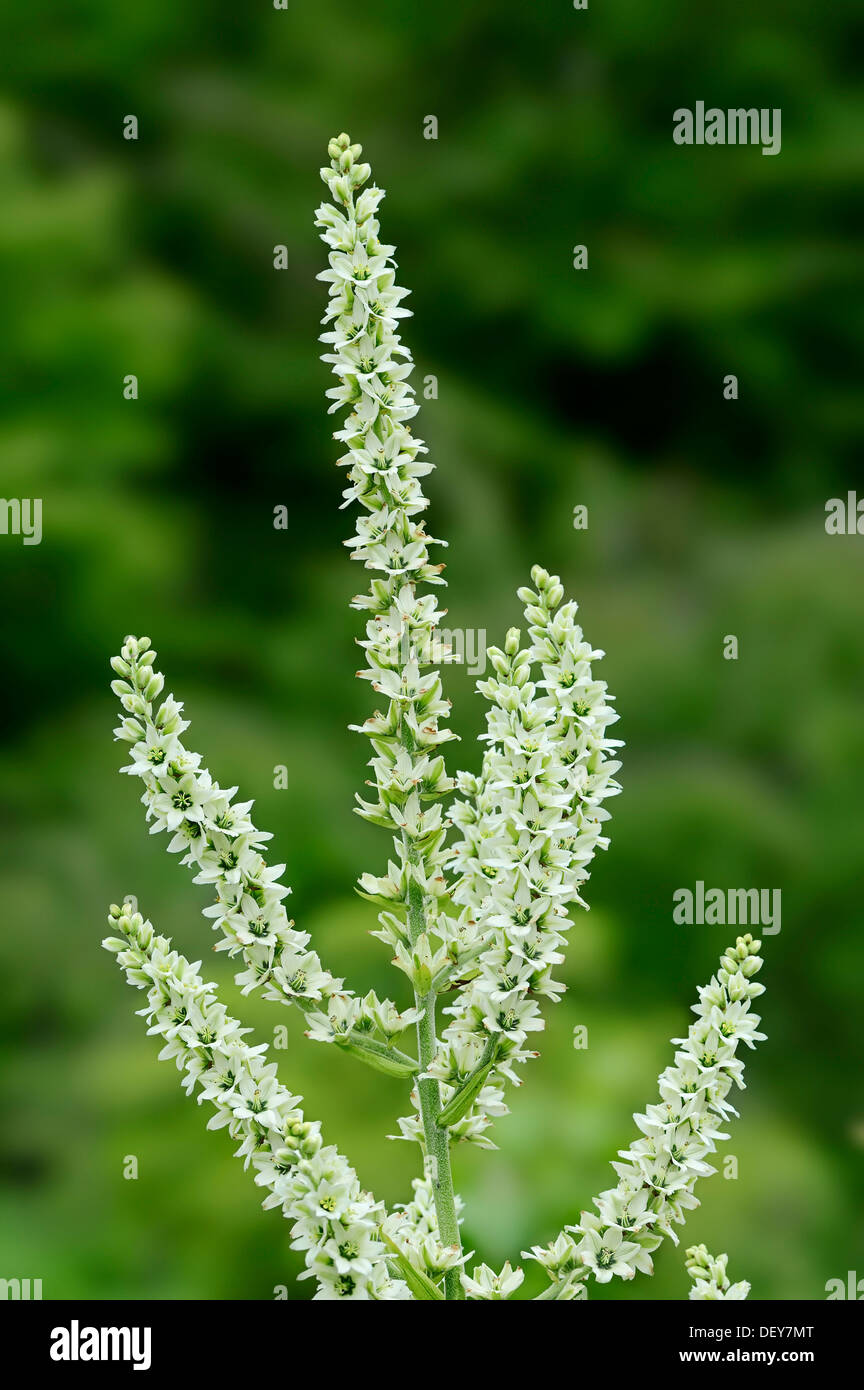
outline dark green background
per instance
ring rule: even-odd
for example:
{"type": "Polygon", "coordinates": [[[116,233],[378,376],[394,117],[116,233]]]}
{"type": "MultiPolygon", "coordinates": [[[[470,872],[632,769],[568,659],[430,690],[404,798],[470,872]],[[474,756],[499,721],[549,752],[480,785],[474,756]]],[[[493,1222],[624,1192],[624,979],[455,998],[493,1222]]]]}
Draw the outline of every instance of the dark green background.
{"type": "MultiPolygon", "coordinates": [[[[499,3],[260,4],[35,0],[6,10],[0,30],[2,495],[44,498],[42,546],[0,536],[3,865],[0,949],[0,1277],[43,1278],[45,1297],[265,1298],[297,1272],[286,1229],[164,1064],[133,1013],[140,1004],[99,946],[107,904],[129,892],[192,959],[210,951],[205,895],[145,832],[134,784],[119,777],[108,660],[128,631],[149,633],[214,775],[252,796],[294,884],[293,910],[332,968],[358,987],[405,995],[352,882],[386,862],[386,839],[351,813],[369,749],[345,728],[369,713],[347,601],[365,579],[349,561],[317,343],[324,252],[311,224],[328,137],[345,128],[362,143],[388,196],[381,215],[417,315],[406,327],[419,372],[440,381],[418,424],[440,469],[430,481],[432,531],[449,539],[449,624],[499,638],[518,613],[514,592],[535,560],[563,574],[617,697],[627,746],[609,853],[597,861],[564,972],[569,988],[490,1154],[456,1151],[468,1246],[495,1263],[551,1236],[614,1179],[607,1163],[634,1133],[630,1113],[643,1107],[730,932],[672,924],[672,891],[685,885],[782,888],[783,931],[766,942],[764,1028],[731,1144],[741,1176],[706,1180],[685,1237],[730,1252],[730,1271],[762,1297],[823,1299],[826,1280],[863,1270],[861,829],[864,538],[825,536],[824,502],[864,481],[852,450],[863,416],[853,366],[862,327],[853,236],[862,143],[850,56],[856,29],[849,4],[689,5],[686,0],[499,3]],[[672,109],[696,103],[783,108],[783,152],[673,145],[672,109]],[[589,1025],[589,1051],[572,1051],[574,1024],[589,1025]],[[589,245],[589,271],[572,270],[574,244],[589,245]],[[121,139],[126,113],[140,118],[138,143],[121,139]],[[722,400],[725,374],[739,375],[740,400],[722,400]],[[140,400],[122,399],[125,374],[140,377],[140,400]],[[425,114],[440,119],[438,142],[421,138],[425,114]],[[572,529],[575,504],[589,506],[588,532],[572,529]],[[722,660],[727,633],[739,636],[740,660],[722,660]],[[278,504],[290,509],[287,534],[270,525],[278,504]],[[275,765],[288,766],[290,789],[273,790],[275,765]],[[138,1181],[121,1178],[127,1154],[139,1157],[138,1181]],[[278,243],[290,252],[287,272],[271,268],[278,243]]],[[[282,1075],[388,1202],[407,1196],[417,1151],[383,1140],[404,1108],[403,1087],[303,1039],[301,1017],[244,1000],[224,989],[266,1036],[288,1023],[282,1075]]],[[[450,673],[459,765],[475,766],[483,709],[464,673],[450,673]]],[[[591,1292],[599,1297],[686,1297],[682,1257],[662,1249],[655,1279],[591,1292]]],[[[231,967],[208,954],[207,975],[227,983],[231,967]]]]}

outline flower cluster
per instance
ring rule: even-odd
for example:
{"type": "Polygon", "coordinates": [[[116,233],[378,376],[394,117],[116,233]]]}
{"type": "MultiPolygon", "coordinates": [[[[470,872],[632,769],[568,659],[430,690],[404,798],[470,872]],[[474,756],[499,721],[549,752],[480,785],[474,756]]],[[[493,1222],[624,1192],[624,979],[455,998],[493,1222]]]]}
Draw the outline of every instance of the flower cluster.
{"type": "MultiPolygon", "coordinates": [[[[475,1266],[472,1277],[467,1275],[462,1267],[471,1254],[463,1254],[457,1246],[444,1247],[439,1241],[433,1190],[428,1174],[412,1183],[414,1195],[410,1203],[402,1204],[382,1224],[381,1233],[389,1248],[400,1253],[400,1266],[410,1283],[412,1275],[436,1286],[448,1270],[459,1270],[463,1289],[469,1300],[498,1301],[509,1299],[524,1282],[524,1272],[519,1268],[513,1269],[508,1260],[498,1274],[486,1264],[475,1266]]],[[[461,1199],[456,1198],[457,1212],[462,1210],[461,1199]]]]}
{"type": "Polygon", "coordinates": [[[131,745],[129,763],[121,770],[143,781],[142,800],[152,832],[169,832],[169,851],[185,854],[182,862],[196,870],[195,882],[213,888],[217,901],[203,911],[223,937],[216,949],[243,956],[245,967],[235,978],[244,993],[262,987],[265,997],[302,1006],[310,1025],[310,1035],[318,1040],[334,1041],[372,1065],[401,1077],[412,1077],[417,1065],[394,1047],[394,1039],[416,1020],[413,1009],[401,1014],[390,1001],[379,1001],[374,993],[358,999],[322,965],[317,953],[309,948],[309,934],[296,929],[282,902],[291,890],[280,882],[286,865],[267,866],[260,847],[272,836],[255,828],[249,814],[253,803],[234,801],[237,788],[222,789],[203,766],[200,753],[189,751],[180,739],[189,722],[182,718],[182,706],[170,695],[156,707],[164,687],[164,677],[154,668],[155,655],[148,638],[127,637],[120,655],[111,662],[117,677],[111,684],[126,714],[114,737],[131,745]]]}
{"type": "Polygon", "coordinates": [[[689,1297],[690,1301],[746,1300],[750,1292],[750,1284],[745,1280],[732,1285],[727,1273],[728,1255],[724,1253],[715,1258],[710,1255],[704,1244],[688,1248],[685,1255],[686,1268],[692,1282],[689,1297]]]}
{"type": "Polygon", "coordinates": [[[473,977],[450,1012],[454,1016],[430,1071],[448,1087],[445,1098],[473,1086],[474,1096],[463,1117],[451,1127],[454,1137],[489,1145],[484,1133],[493,1115],[505,1112],[502,1077],[519,1084],[513,1066],[537,1055],[526,1047],[529,1035],[544,1029],[539,1000],[557,1001],[564,988],[552,972],[562,961],[571,904],[584,904],[579,892],[596,849],[609,844],[601,829],[609,814],[601,803],[620,789],[614,777],[621,764],[608,754],[621,745],[606,734],[617,718],[604,683],[593,677],[592,662],[604,655],[585,642],[573,602],[560,606],[564,591],[558,578],[535,566],[531,577],[537,589],[520,589],[532,642],[522,649],[518,629],[508,631],[504,649],[487,652],[496,674],[476,687],[491,703],[485,738],[488,745],[479,776],[461,773],[457,781],[466,798],[453,806],[450,816],[463,835],[451,853],[456,875],[453,900],[465,909],[475,940],[483,945],[473,977]]]}
{"type": "Polygon", "coordinates": [[[568,1232],[563,1231],[546,1247],[534,1246],[530,1252],[523,1252],[523,1256],[539,1263],[545,1270],[550,1281],[549,1285],[538,1297],[538,1301],[583,1301],[587,1299],[586,1281],[589,1273],[588,1268],[583,1262],[575,1243],[568,1232]]]}
{"type": "Polygon", "coordinates": [[[760,1020],[750,1005],[765,989],[754,977],[761,967],[760,944],[747,933],[723,954],[717,974],[699,992],[699,1001],[692,1009],[698,1015],[686,1038],[672,1040],[680,1049],[659,1079],[659,1101],[633,1117],[642,1135],[613,1165],[620,1182],[594,1200],[600,1216],[583,1211],[581,1221],[563,1233],[548,1251],[535,1248],[529,1257],[539,1259],[560,1291],[552,1297],[571,1298],[573,1262],[580,1262],[601,1284],[617,1276],[628,1280],[638,1271],[652,1273],[651,1254],[667,1235],[677,1244],[674,1224],[683,1224],[688,1211],[700,1205],[693,1191],[698,1179],[716,1171],[705,1159],[716,1150],[716,1142],[727,1138],[721,1127],[736,1112],[727,1098],[734,1084],[743,1089],[744,1063],[736,1054],[740,1042],[751,1048],[765,1036],[757,1031],[760,1020]]]}
{"type": "Polygon", "coordinates": [[[216,997],[214,986],[203,981],[197,967],[173,950],[168,939],[155,935],[151,923],[125,907],[112,906],[108,922],[119,935],[106,938],[102,945],[115,954],[131,985],[148,991],[147,1007],[140,1011],[149,1024],[148,1032],[165,1040],[159,1059],[175,1059],[188,1095],[199,1091],[199,1102],[210,1102],[215,1112],[207,1128],[227,1128],[232,1139],[241,1141],[236,1154],[256,1170],[255,1182],[269,1190],[263,1206],[279,1206],[292,1224],[292,1247],[304,1252],[306,1270],[303,1276],[317,1278],[316,1299],[392,1300],[411,1297],[405,1282],[390,1275],[387,1250],[378,1235],[384,1209],[361,1186],[347,1160],[332,1146],[324,1146],[318,1122],[307,1122],[300,1107],[301,1098],[290,1093],[277,1079],[275,1065],[265,1062],[266,1044],[252,1046],[244,1040],[249,1031],[228,1015],[216,997]]]}
{"type": "MultiPolygon", "coordinates": [[[[382,1222],[381,1233],[389,1248],[399,1255],[399,1266],[413,1288],[412,1280],[416,1278],[420,1282],[415,1286],[419,1294],[424,1289],[431,1297],[443,1297],[437,1289],[442,1277],[453,1271],[460,1274],[464,1257],[458,1244],[444,1245],[440,1239],[433,1184],[428,1169],[428,1159],[423,1177],[412,1181],[413,1197],[409,1203],[397,1204],[397,1209],[382,1222]],[[436,1286],[436,1294],[431,1294],[429,1284],[436,1286]]],[[[455,1207],[457,1214],[462,1210],[462,1201],[456,1196],[455,1207]]]]}

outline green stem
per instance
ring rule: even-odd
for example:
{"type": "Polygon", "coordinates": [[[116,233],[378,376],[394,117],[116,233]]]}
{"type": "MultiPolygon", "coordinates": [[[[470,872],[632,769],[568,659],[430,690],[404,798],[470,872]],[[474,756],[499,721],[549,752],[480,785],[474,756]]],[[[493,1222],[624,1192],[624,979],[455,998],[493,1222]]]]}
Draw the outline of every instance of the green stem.
{"type": "MultiPolygon", "coordinates": [[[[420,1108],[440,1239],[443,1245],[457,1247],[461,1252],[461,1245],[450,1161],[449,1132],[438,1125],[437,1120],[441,1110],[440,1088],[437,1079],[425,1078],[418,1082],[420,1108]]],[[[436,1052],[436,1025],[435,1012],[437,995],[434,989],[422,996],[415,989],[415,1006],[422,1011],[417,1023],[418,1051],[421,1070],[428,1068],[436,1052]]],[[[409,888],[408,921],[412,945],[426,929],[425,904],[420,886],[413,880],[409,888]]],[[[448,1300],[465,1299],[459,1267],[445,1273],[445,1293],[448,1300]]],[[[404,837],[408,859],[413,865],[419,862],[417,852],[408,839],[404,837]]]]}

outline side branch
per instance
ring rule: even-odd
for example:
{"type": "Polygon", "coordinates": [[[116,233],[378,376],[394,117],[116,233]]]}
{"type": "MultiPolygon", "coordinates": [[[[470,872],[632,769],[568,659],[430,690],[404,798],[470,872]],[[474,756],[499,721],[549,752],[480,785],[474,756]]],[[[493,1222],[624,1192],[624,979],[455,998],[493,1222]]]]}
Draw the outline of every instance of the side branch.
{"type": "Polygon", "coordinates": [[[566,1299],[577,1297],[579,1282],[591,1273],[598,1282],[633,1278],[637,1271],[653,1273],[651,1254],[666,1236],[679,1243],[673,1226],[685,1222],[687,1212],[700,1205],[693,1192],[698,1179],[716,1171],[705,1160],[727,1136],[720,1128],[736,1111],[727,1099],[733,1085],[744,1089],[744,1063],[736,1054],[740,1042],[752,1048],[766,1036],[757,1031],[760,1020],[750,1007],[765,988],[754,979],[763,963],[758,953],[762,944],[748,933],[727,949],[711,982],[699,990],[699,1001],[692,1009],[698,1015],[686,1038],[672,1040],[680,1046],[673,1063],[659,1078],[659,1100],[634,1118],[642,1136],[613,1165],[620,1182],[594,1200],[600,1217],[584,1211],[580,1222],[565,1229],[547,1250],[537,1246],[525,1257],[537,1259],[546,1269],[555,1289],[545,1296],[566,1299]]]}
{"type": "Polygon", "coordinates": [[[384,1073],[404,1078],[414,1075],[418,1066],[392,1044],[416,1019],[413,1009],[401,1013],[392,1002],[379,1000],[373,991],[359,999],[324,967],[306,932],[298,931],[282,905],[291,890],[281,882],[286,865],[267,866],[260,848],[272,835],[256,829],[249,815],[253,803],[233,801],[238,788],[222,789],[202,764],[201,754],[189,751],[180,739],[189,722],[182,718],[182,705],[170,695],[156,708],[165,678],[154,667],[155,654],[148,638],[128,637],[112,665],[118,677],[111,684],[127,715],[114,736],[130,745],[130,763],[122,770],[143,781],[142,801],[152,833],[169,832],[169,852],[185,854],[182,863],[196,871],[195,883],[213,887],[217,902],[203,911],[223,937],[215,949],[242,955],[246,968],[234,977],[244,993],[261,988],[265,998],[301,1006],[314,1040],[338,1043],[343,1049],[384,1073]]]}
{"type": "Polygon", "coordinates": [[[481,775],[459,774],[458,785],[464,796],[450,812],[462,836],[452,850],[452,865],[457,877],[452,897],[467,913],[479,949],[465,989],[447,1012],[453,1016],[432,1071],[461,1097],[453,1137],[481,1142],[493,1116],[505,1113],[504,1080],[519,1084],[515,1067],[538,1054],[527,1047],[529,1036],[545,1028],[540,1006],[545,998],[555,1003],[565,988],[554,976],[564,957],[571,905],[586,906],[580,894],[595,852],[609,844],[603,831],[610,814],[602,803],[620,790],[617,780],[619,743],[606,733],[618,717],[604,682],[594,677],[592,664],[604,655],[586,643],[572,602],[561,605],[563,590],[558,578],[535,566],[531,575],[535,588],[520,589],[531,641],[523,648],[519,629],[509,630],[503,650],[489,649],[494,674],[476,687],[490,703],[481,775]]]}
{"type": "Polygon", "coordinates": [[[227,1128],[232,1138],[241,1142],[235,1153],[256,1170],[255,1182],[269,1190],[263,1206],[279,1206],[292,1224],[293,1248],[305,1252],[306,1276],[318,1280],[316,1299],[410,1299],[405,1282],[390,1275],[388,1250],[378,1236],[385,1210],[361,1186],[352,1168],[335,1147],[323,1145],[319,1123],[305,1120],[300,1101],[277,1080],[276,1065],[265,1063],[266,1044],[252,1046],[244,1040],[249,1032],[218,1003],[214,986],[203,981],[194,965],[174,951],[169,940],[155,935],[151,923],[129,909],[112,906],[108,922],[118,935],[104,940],[133,986],[148,991],[147,1007],[139,1011],[149,1024],[148,1032],[165,1040],[159,1059],[175,1059],[188,1095],[199,1090],[198,1102],[209,1101],[215,1112],[207,1128],[227,1128]]]}

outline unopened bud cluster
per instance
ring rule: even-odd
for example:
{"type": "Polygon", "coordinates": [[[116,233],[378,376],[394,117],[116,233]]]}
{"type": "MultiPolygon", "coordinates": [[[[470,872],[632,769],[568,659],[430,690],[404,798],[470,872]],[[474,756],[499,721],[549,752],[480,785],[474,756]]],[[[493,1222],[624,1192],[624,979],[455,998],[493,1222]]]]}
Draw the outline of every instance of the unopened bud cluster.
{"type": "Polygon", "coordinates": [[[689,1299],[693,1301],[743,1301],[749,1296],[750,1284],[745,1281],[732,1284],[727,1273],[728,1257],[725,1253],[713,1258],[703,1244],[688,1248],[685,1255],[686,1268],[691,1280],[689,1299]]]}

